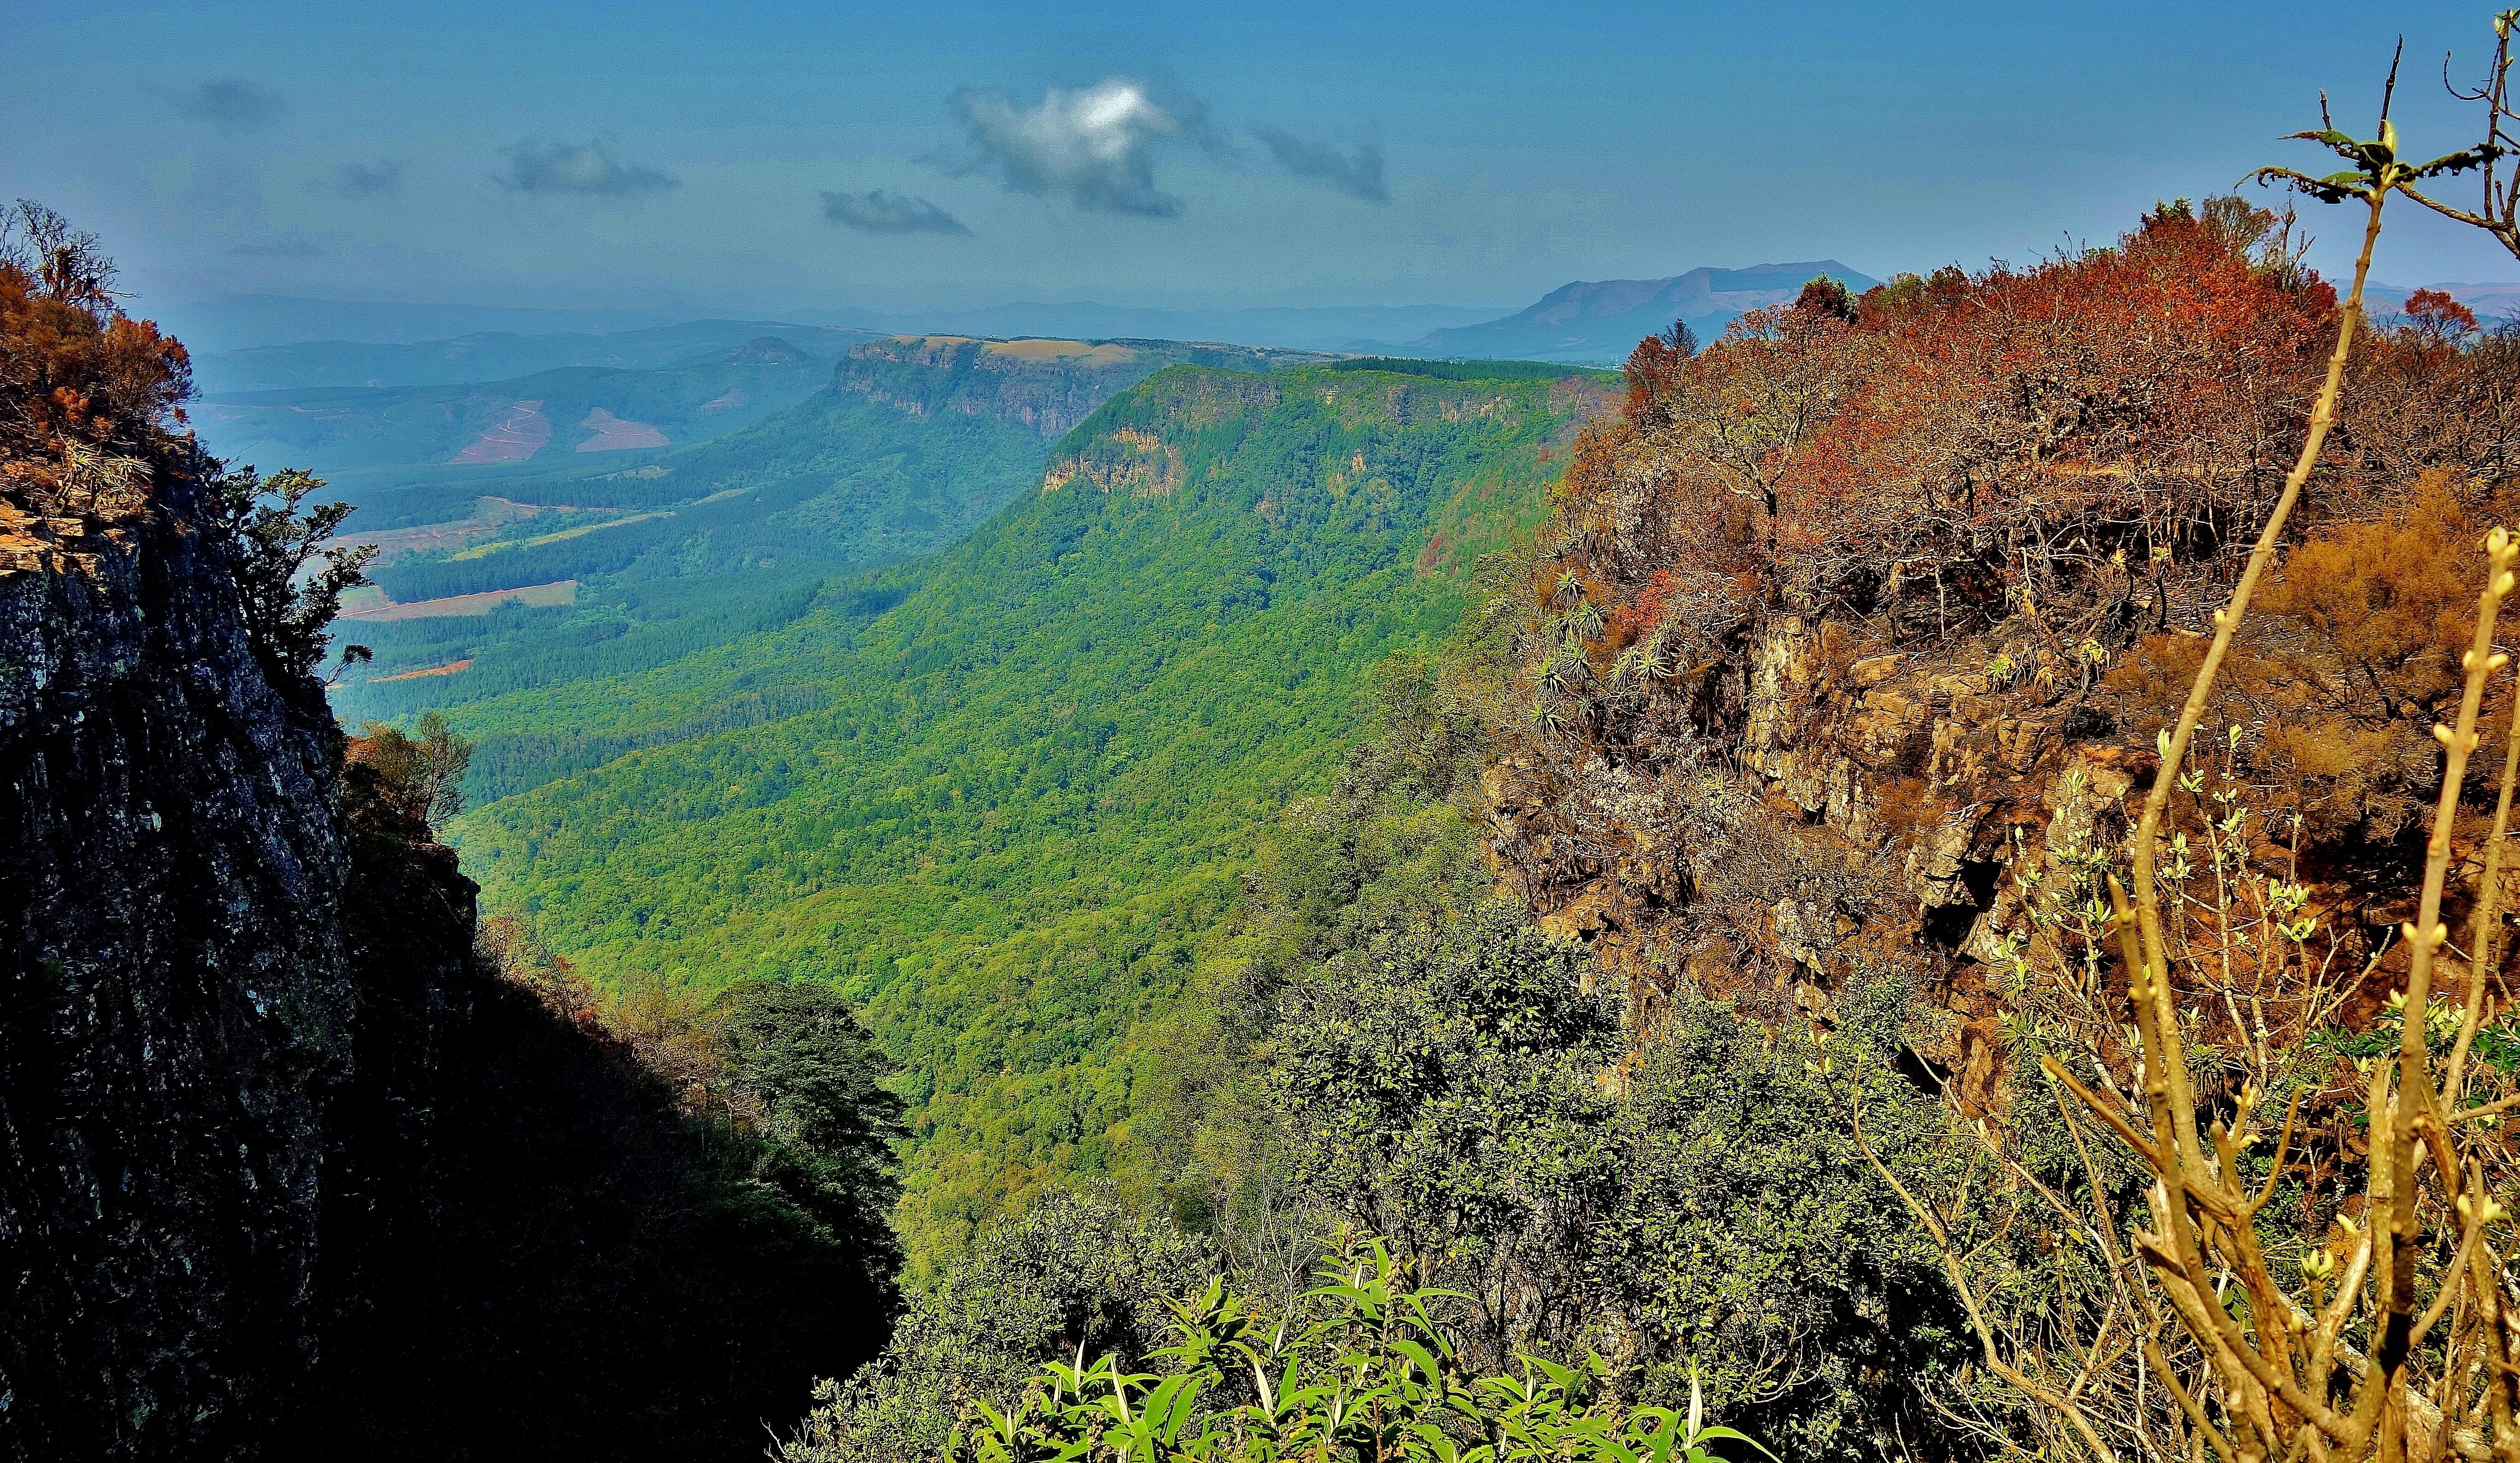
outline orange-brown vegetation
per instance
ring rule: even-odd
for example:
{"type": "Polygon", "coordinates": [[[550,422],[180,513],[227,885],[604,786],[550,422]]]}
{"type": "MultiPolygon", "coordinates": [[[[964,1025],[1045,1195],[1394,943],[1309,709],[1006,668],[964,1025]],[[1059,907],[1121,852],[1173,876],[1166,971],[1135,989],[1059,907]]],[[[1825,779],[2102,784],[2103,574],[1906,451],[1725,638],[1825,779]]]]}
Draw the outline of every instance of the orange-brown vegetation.
{"type": "MultiPolygon", "coordinates": [[[[2215,722],[2259,731],[2242,765],[2265,789],[2260,803],[2269,811],[2301,815],[2313,845],[2396,843],[2417,821],[2439,784],[2442,756],[2429,729],[2453,716],[2464,680],[2459,662],[2473,615],[2473,589],[2457,574],[2488,526],[2482,495],[2457,491],[2449,468],[2436,468],[2417,479],[2416,494],[2368,522],[2332,521],[2293,548],[2280,580],[2270,585],[2214,688],[2215,722]]],[[[2125,731],[2140,742],[2174,720],[2201,662],[2204,641],[2196,636],[2162,635],[2144,639],[2103,680],[2125,731]]],[[[2499,742],[2508,709],[2498,709],[2487,739],[2499,742]]],[[[2491,769],[2471,768],[2473,792],[2487,788],[2491,769]]]]}
{"type": "MultiPolygon", "coordinates": [[[[1676,332],[1641,343],[1628,368],[1628,409],[1583,433],[1531,572],[1511,669],[1521,720],[1488,776],[1490,857],[1556,928],[1586,935],[1645,1007],[1684,973],[1771,1009],[1820,1008],[1852,962],[1888,960],[1916,970],[1944,1013],[1928,1058],[1993,1081],[1994,982],[2021,955],[2058,968],[2071,953],[2031,927],[2019,863],[2119,840],[2225,598],[2293,462],[2338,329],[2337,291],[2301,264],[2289,219],[2225,199],[2161,206],[2115,245],[2021,267],[1906,277],[1855,298],[1821,281],[1790,306],[1749,313],[1701,351],[1676,332]]],[[[2358,347],[2341,421],[2308,483],[2289,558],[2226,672],[2208,730],[2228,743],[2228,786],[2249,789],[2248,845],[2317,884],[2360,963],[2376,935],[2442,762],[2431,729],[2455,702],[2474,590],[2470,547],[2509,501],[2520,444],[2520,341],[2481,333],[2457,302],[2428,291],[2358,347]]]]}
{"type": "Polygon", "coordinates": [[[471,763],[472,743],[454,735],[441,714],[430,712],[421,717],[411,735],[390,725],[369,722],[345,743],[343,781],[346,801],[354,818],[413,841],[425,841],[463,809],[461,782],[471,763]]]}
{"type": "Polygon", "coordinates": [[[21,201],[0,226],[0,501],[13,514],[0,530],[45,539],[71,529],[82,519],[110,518],[140,507],[155,472],[180,450],[181,403],[190,391],[190,360],[182,344],[118,310],[112,288],[113,273],[89,236],[72,231],[51,211],[21,201]]]}
{"type": "Polygon", "coordinates": [[[465,657],[443,664],[373,678],[368,684],[375,685],[452,676],[469,669],[472,663],[472,657],[465,657]]]}

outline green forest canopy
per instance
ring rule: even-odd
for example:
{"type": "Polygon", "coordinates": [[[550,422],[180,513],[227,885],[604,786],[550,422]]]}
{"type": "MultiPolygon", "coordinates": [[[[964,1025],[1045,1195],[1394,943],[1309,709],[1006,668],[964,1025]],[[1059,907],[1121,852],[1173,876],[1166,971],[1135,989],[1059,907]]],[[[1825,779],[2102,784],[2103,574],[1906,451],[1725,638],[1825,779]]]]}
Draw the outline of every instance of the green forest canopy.
{"type": "Polygon", "coordinates": [[[1268,377],[1178,366],[1108,403],[1058,447],[1046,486],[902,581],[907,596],[870,620],[827,599],[786,626],[652,671],[500,697],[462,708],[458,725],[488,742],[562,723],[598,734],[671,724],[735,697],[812,692],[811,711],[646,749],[480,809],[456,833],[491,906],[516,905],[601,980],[642,971],[705,986],[764,974],[836,981],[906,1071],[912,1106],[905,1234],[915,1255],[949,1251],[976,1222],[1058,1175],[1108,1171],[1125,1150],[1133,1088],[1152,1068],[1129,1035],[1172,999],[1233,896],[1237,870],[1290,797],[1318,789],[1362,718],[1366,678],[1384,657],[1445,637],[1470,600],[1472,560],[1539,519],[1552,457],[1598,390],[1563,378],[1483,382],[1313,369],[1268,377]]]}

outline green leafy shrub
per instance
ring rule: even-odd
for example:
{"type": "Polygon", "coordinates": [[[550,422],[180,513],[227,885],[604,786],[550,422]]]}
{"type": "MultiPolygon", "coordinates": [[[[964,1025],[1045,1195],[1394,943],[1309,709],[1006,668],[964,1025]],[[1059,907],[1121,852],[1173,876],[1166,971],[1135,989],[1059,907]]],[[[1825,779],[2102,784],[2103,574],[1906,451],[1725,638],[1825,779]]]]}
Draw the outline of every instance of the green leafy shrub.
{"type": "Polygon", "coordinates": [[[1758,1446],[1738,1431],[1703,1425],[1702,1399],[1693,1394],[1688,1410],[1623,1406],[1599,1386],[1602,1367],[1571,1368],[1526,1353],[1506,1373],[1482,1377],[1466,1369],[1438,1313],[1458,1293],[1421,1288],[1381,1244],[1353,1245],[1289,1313],[1273,1317],[1217,1280],[1192,1300],[1172,1305],[1178,1341],[1154,1353],[1155,1372],[1125,1372],[1117,1356],[1046,1362],[1006,1411],[981,1401],[976,1418],[957,1435],[952,1456],[974,1463],[1014,1463],[1076,1458],[1152,1463],[1343,1457],[1386,1463],[1494,1463],[1508,1459],[1599,1460],[1603,1463],[1717,1463],[1707,1444],[1726,1441],[1758,1446]]]}
{"type": "Polygon", "coordinates": [[[849,1463],[942,1456],[966,1411],[981,1398],[1011,1396],[1045,1359],[1083,1353],[1112,1357],[1132,1368],[1151,1354],[1163,1333],[1163,1298],[1190,1289],[1213,1268],[1208,1249],[1165,1220],[1145,1217],[1122,1206],[1107,1188],[1047,1191],[1025,1213],[983,1226],[968,1249],[926,1289],[912,1295],[881,1355],[844,1380],[819,1383],[814,1410],[775,1454],[786,1463],[849,1463]]]}
{"type": "Polygon", "coordinates": [[[1619,1025],[1620,997],[1593,987],[1580,947],[1544,934],[1508,906],[1494,905],[1328,962],[1293,998],[1273,1068],[1287,1173],[1316,1215],[1388,1235],[1409,1264],[1468,1296],[1462,1341],[1483,1365],[1528,1349],[1567,1363],[1600,1352],[1614,1387],[1629,1397],[1673,1404],[1700,1378],[1717,1406],[1806,1457],[1878,1456],[1929,1427],[1921,1389],[1966,1362],[1965,1336],[1935,1258],[1842,1126],[1842,1103],[1864,1102],[1877,1145],[1904,1169],[1936,1173],[1955,1162],[1945,1116],[1898,1068],[1910,993],[1887,978],[1840,994],[1838,1042],[1868,1055],[1847,1074],[1806,1065],[1810,1052],[1682,985],[1653,1032],[1634,1040],[1619,1025]]]}
{"type": "Polygon", "coordinates": [[[1769,1028],[1680,984],[1653,1038],[1639,1044],[1612,1129],[1622,1188],[1610,1219],[1593,1236],[1593,1269],[1620,1330],[1636,1337],[1639,1395],[1669,1402],[1693,1376],[1726,1414],[1800,1458],[1898,1456],[1902,1439],[1966,1456],[1926,1398],[1971,1360],[1962,1315],[1928,1246],[1846,1130],[1846,1104],[1861,1103],[1869,1138],[1897,1173],[1942,1176],[1961,1168],[1960,1143],[1940,1104],[1905,1074],[1912,994],[1906,982],[1879,975],[1837,993],[1837,1025],[1824,1049],[1769,1028]]]}
{"type": "Polygon", "coordinates": [[[1272,1073],[1294,1185],[1323,1210],[1387,1238],[1410,1264],[1472,1296],[1479,1354],[1497,1360],[1522,1340],[1558,1348],[1571,1344],[1588,1308],[1582,1299],[1589,1237],[1615,1205],[1622,1185],[1608,1128],[1613,1109],[1600,1078],[1620,1056],[1619,1003],[1586,982],[1582,947],[1544,934],[1514,909],[1489,901],[1440,928],[1416,928],[1331,958],[1292,992],[1272,1073]]]}

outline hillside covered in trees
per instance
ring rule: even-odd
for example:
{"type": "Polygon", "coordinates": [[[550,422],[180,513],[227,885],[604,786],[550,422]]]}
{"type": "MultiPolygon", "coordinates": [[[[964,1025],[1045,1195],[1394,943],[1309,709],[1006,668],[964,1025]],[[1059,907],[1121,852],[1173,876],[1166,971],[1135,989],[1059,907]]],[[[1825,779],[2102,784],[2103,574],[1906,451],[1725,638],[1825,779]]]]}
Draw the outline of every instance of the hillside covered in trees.
{"type": "MultiPolygon", "coordinates": [[[[604,453],[562,467],[533,463],[443,466],[352,486],[357,510],[342,531],[383,547],[368,598],[350,600],[357,639],[377,655],[336,688],[336,704],[351,718],[401,718],[532,687],[648,669],[789,623],[820,598],[859,600],[867,573],[929,555],[961,539],[1037,482],[1055,441],[1109,397],[1171,364],[1196,362],[1256,371],[1313,358],[1297,353],[1155,342],[1012,341],[889,336],[859,341],[831,369],[810,368],[820,389],[746,427],[687,448],[604,453]]],[[[617,380],[670,380],[674,373],[592,373],[620,416],[638,411],[617,380]]],[[[711,709],[721,727],[762,711],[711,709]]],[[[676,370],[726,372],[715,355],[676,370]]],[[[514,774],[516,761],[503,753],[481,763],[514,774]]]]}
{"type": "Polygon", "coordinates": [[[1390,653],[1435,645],[1474,597],[1473,562],[1537,517],[1545,472],[1602,385],[1551,373],[1504,382],[1325,368],[1259,376],[1177,366],[1108,403],[1058,446],[1040,485],[964,544],[715,655],[481,703],[458,719],[494,758],[562,725],[625,737],[737,697],[812,696],[813,709],[744,730],[691,735],[483,807],[457,824],[469,868],[601,981],[638,976],[709,987],[748,970],[836,982],[913,1075],[909,1230],[919,1251],[956,1244],[972,1226],[1053,1177],[1111,1172],[1130,1160],[1128,1123],[1154,1056],[1140,1043],[1231,904],[1253,835],[1292,794],[1321,786],[1325,760],[1356,730],[1370,672],[1390,653]]]}
{"type": "MultiPolygon", "coordinates": [[[[2160,205],[2116,244],[2019,268],[1902,278],[1857,296],[1824,282],[1701,344],[1678,330],[1637,347],[1622,410],[1588,421],[1536,537],[1491,569],[1486,596],[1438,656],[1385,668],[1374,722],[1327,793],[1291,804],[1165,1025],[1138,1138],[1152,1173],[1034,1219],[993,1225],[921,1293],[878,1364],[830,1388],[788,1456],[834,1460],[959,1444],[1120,1447],[1108,1409],[1199,1389],[1197,1449],[1282,1445],[1354,1398],[1467,1428],[1421,1433],[1562,1448],[1586,1398],[1712,1411],[1788,1457],[2492,1456],[2513,1437],[2495,1349],[2510,1347],[2506,1280],[2472,1258],[2508,1250],[2510,1151],[2496,1119],[2520,1090],[2509,997],[2508,789],[2478,749],[2510,743],[2511,687],[2495,628],[2516,548],[2506,534],[2520,353],[2448,295],[2419,292],[2376,320],[2301,263],[2292,219],[2224,198],[2160,205]],[[1369,1234],[1408,1281],[1449,1292],[1444,1353],[1414,1364],[1382,1339],[1369,1234]],[[1056,1358],[1108,1350],[1110,1375],[1069,1376],[1056,1358]],[[1287,1337],[1344,1337],[1341,1372],[1287,1337]],[[1212,1268],[1236,1289],[1158,1305],[1212,1268]]],[[[2305,180],[2372,210],[2415,171],[2339,135],[2361,188],[2305,180]]]]}
{"type": "MultiPolygon", "coordinates": [[[[1457,1294],[1436,1376],[1560,1362],[1632,1407],[1709,1405],[1787,1457],[2178,1456],[2315,1428],[2341,1453],[2490,1456],[2502,1385],[2461,1359],[2503,1342],[2496,1278],[2467,1279],[2462,1257],[2508,1244],[2506,1141],[2482,1125],[2392,1220],[2379,1115],[2430,1099],[2490,1120],[2520,1081],[2504,996],[2510,889],[2487,747],[2508,737],[2509,687],[2494,644],[2520,356],[2449,296],[2420,293],[2376,321],[2301,264],[2290,219],[2225,198],[2161,205],[2115,244],[2017,269],[1904,278],[1859,296],[1822,283],[1701,346],[1678,330],[1637,348],[1622,410],[1588,422],[1536,538],[1486,575],[1487,595],[1439,655],[1384,669],[1374,726],[1326,794],[1290,806],[1154,1044],[1164,1054],[1131,1132],[1156,1159],[1087,1210],[990,1228],[919,1296],[882,1360],[826,1394],[791,1457],[882,1454],[904,1429],[928,1447],[1013,1397],[1001,1437],[1090,1441],[1121,1380],[1072,1379],[1040,1361],[1108,1348],[1159,1384],[1202,1387],[1203,1448],[1320,1425],[1205,1356],[1237,1340],[1340,1396],[1379,1374],[1364,1341],[1342,1382],[1200,1300],[1168,1313],[1155,1299],[1221,1268],[1254,1310],[1351,1337],[1371,1263],[1309,1294],[1306,1272],[1343,1234],[1379,1236],[1405,1276],[1457,1294]],[[2260,1379],[2318,1366],[2366,1402],[2352,1416],[2260,1379]],[[2115,879],[2163,903],[2140,969],[2115,879]],[[2358,1288],[2392,1242],[2407,1300],[2358,1288]],[[2275,510],[2253,609],[2227,608],[2275,510]],[[2431,1330],[2456,1302],[2485,1309],[2449,1337],[2431,1330]],[[2193,772],[2161,774],[2195,728],[2193,772]],[[2125,862],[2163,818],[2154,863],[2125,862]],[[984,1301],[1012,1292],[1031,1327],[984,1301]]],[[[1438,1405],[1406,1380],[1373,1395],[1412,1410],[1438,1405]]]]}

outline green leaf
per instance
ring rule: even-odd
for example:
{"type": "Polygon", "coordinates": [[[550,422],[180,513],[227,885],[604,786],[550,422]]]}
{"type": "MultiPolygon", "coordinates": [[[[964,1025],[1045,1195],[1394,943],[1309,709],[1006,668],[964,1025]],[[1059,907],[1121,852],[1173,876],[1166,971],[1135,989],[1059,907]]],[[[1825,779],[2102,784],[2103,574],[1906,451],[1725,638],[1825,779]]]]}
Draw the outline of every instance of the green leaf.
{"type": "Polygon", "coordinates": [[[1747,1444],[1772,1460],[1778,1456],[1747,1435],[1728,1427],[1710,1426],[1694,1434],[1698,1441],[1736,1441],[1747,1444]]]}
{"type": "Polygon", "coordinates": [[[1418,1367],[1431,1385],[1440,1382],[1439,1368],[1432,1354],[1417,1343],[1404,1339],[1393,1341],[1394,1349],[1398,1351],[1418,1367]]]}

